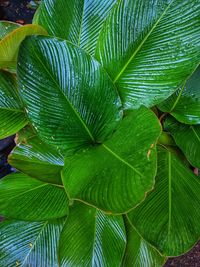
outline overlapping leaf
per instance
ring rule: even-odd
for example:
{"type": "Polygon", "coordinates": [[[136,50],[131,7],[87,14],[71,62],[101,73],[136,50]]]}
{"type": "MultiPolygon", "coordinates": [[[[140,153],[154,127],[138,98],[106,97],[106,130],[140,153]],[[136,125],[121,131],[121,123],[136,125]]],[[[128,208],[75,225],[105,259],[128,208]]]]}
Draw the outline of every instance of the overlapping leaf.
{"type": "Polygon", "coordinates": [[[47,1],[43,1],[40,6],[38,11],[35,16],[33,22],[36,24],[42,25],[48,32],[51,35],[65,39],[70,41],[76,44],[93,55],[99,35],[101,29],[112,8],[118,0],[67,0],[69,1],[63,0],[49,0],[47,1]]]}
{"type": "Polygon", "coordinates": [[[20,100],[17,88],[17,83],[15,78],[16,77],[11,74],[4,71],[0,71],[0,139],[4,138],[13,134],[14,134],[22,128],[27,124],[27,119],[23,110],[23,108],[21,100],[20,100]]]}
{"type": "Polygon", "coordinates": [[[140,202],[144,197],[146,192],[152,189],[154,182],[154,178],[156,171],[156,152],[154,145],[160,133],[160,126],[157,119],[153,113],[146,108],[142,108],[129,114],[128,116],[124,118],[119,127],[110,140],[101,145],[92,148],[70,158],[66,158],[66,163],[63,172],[63,182],[66,190],[70,198],[80,199],[93,205],[101,209],[114,213],[122,213],[132,208],[140,202]]]}
{"type": "Polygon", "coordinates": [[[45,35],[48,33],[40,26],[38,25],[24,25],[26,26],[20,27],[12,31],[1,40],[0,41],[0,56],[1,54],[0,61],[0,68],[15,67],[16,67],[17,56],[19,47],[21,43],[24,39],[27,36],[36,34],[45,35]]]}
{"type": "Polygon", "coordinates": [[[61,267],[72,267],[77,266],[81,267],[90,266],[102,266],[100,267],[120,266],[124,253],[126,242],[126,237],[123,220],[121,216],[109,216],[91,207],[82,204],[78,204],[71,208],[69,216],[64,226],[61,236],[59,246],[59,258],[61,267]]]}
{"type": "Polygon", "coordinates": [[[70,43],[54,38],[29,37],[22,44],[19,55],[18,71],[20,91],[26,106],[29,117],[39,134],[45,141],[54,145],[64,150],[71,149],[75,149],[92,144],[101,142],[108,138],[116,127],[122,116],[120,99],[115,88],[107,74],[98,62],[93,59],[82,50],[70,43]]]}
{"type": "Polygon", "coordinates": [[[168,117],[164,125],[166,130],[170,132],[174,138],[178,146],[183,152],[187,158],[194,167],[196,167],[200,168],[200,125],[190,125],[181,124],[171,117],[168,117]]]}
{"type": "Polygon", "coordinates": [[[135,267],[162,267],[165,261],[167,259],[159,253],[156,249],[140,236],[127,220],[126,221],[126,226],[127,244],[124,258],[123,263],[123,267],[130,267],[128,266],[135,267]]]}
{"type": "Polygon", "coordinates": [[[200,26],[199,22],[200,10],[200,1],[188,0],[177,1],[171,0],[153,0],[149,1],[143,0],[122,0],[113,9],[111,14],[102,28],[95,55],[110,75],[118,88],[124,104],[126,108],[136,108],[141,105],[152,106],[162,101],[172,94],[181,83],[184,80],[189,76],[199,62],[200,58],[199,40],[200,38],[200,26]]]}
{"type": "Polygon", "coordinates": [[[39,266],[58,267],[57,251],[57,247],[60,234],[61,231],[66,219],[64,218],[57,220],[53,221],[33,222],[29,222],[10,220],[6,220],[0,223],[0,266],[12,267],[15,266],[28,266],[35,267],[39,266]]]}
{"type": "Polygon", "coordinates": [[[200,67],[198,67],[194,73],[191,76],[188,81],[185,82],[180,89],[179,89],[171,96],[165,101],[159,105],[157,106],[164,112],[168,112],[173,116],[179,121],[183,123],[190,124],[200,124],[200,67]]]}
{"type": "Polygon", "coordinates": [[[22,172],[27,174],[35,178],[37,178],[45,182],[58,184],[62,184],[61,179],[60,173],[62,168],[64,164],[64,160],[62,155],[53,147],[43,142],[37,137],[34,137],[27,140],[27,143],[20,143],[12,152],[9,156],[9,163],[14,167],[22,172]]]}
{"type": "Polygon", "coordinates": [[[186,252],[198,241],[200,234],[200,227],[199,223],[200,219],[200,215],[199,211],[200,205],[200,179],[192,173],[177,156],[175,152],[161,147],[158,152],[158,170],[156,180],[155,189],[147,197],[145,201],[128,214],[130,220],[146,240],[158,248],[160,251],[168,256],[177,256],[186,252]]]}
{"type": "Polygon", "coordinates": [[[0,40],[2,39],[11,32],[16,29],[20,27],[22,25],[9,21],[0,21],[0,40]]]}
{"type": "Polygon", "coordinates": [[[28,176],[24,174],[16,173],[18,174],[11,174],[0,180],[0,214],[14,219],[23,220],[38,221],[52,219],[56,218],[60,218],[68,214],[68,200],[65,192],[62,186],[54,185],[42,182],[28,176]]]}

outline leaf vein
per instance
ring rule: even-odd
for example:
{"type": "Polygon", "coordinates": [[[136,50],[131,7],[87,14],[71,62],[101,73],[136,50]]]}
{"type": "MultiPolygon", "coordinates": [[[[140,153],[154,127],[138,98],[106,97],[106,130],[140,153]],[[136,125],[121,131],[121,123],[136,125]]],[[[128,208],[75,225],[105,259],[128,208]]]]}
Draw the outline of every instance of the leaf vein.
{"type": "Polygon", "coordinates": [[[142,41],[138,47],[134,52],[127,62],[126,63],[122,69],[115,78],[113,82],[114,83],[118,82],[117,81],[121,76],[133,59],[141,49],[144,44],[156,27],[165,15],[170,7],[174,0],[171,0],[171,2],[169,4],[158,19],[148,33],[142,41]]]}
{"type": "Polygon", "coordinates": [[[136,169],[130,164],[123,159],[108,147],[104,144],[101,145],[115,157],[129,167],[142,177],[143,175],[141,172],[136,169]]]}
{"type": "Polygon", "coordinates": [[[58,83],[51,74],[47,68],[37,54],[35,52],[35,55],[38,60],[43,67],[46,71],[49,76],[55,84],[61,93],[67,101],[67,102],[72,110],[73,110],[74,113],[81,123],[85,130],[91,139],[93,143],[94,141],[95,143],[95,140],[90,131],[83,120],[82,119],[79,114],[76,110],[72,104],[66,96],[62,91],[59,84],[58,83]]]}

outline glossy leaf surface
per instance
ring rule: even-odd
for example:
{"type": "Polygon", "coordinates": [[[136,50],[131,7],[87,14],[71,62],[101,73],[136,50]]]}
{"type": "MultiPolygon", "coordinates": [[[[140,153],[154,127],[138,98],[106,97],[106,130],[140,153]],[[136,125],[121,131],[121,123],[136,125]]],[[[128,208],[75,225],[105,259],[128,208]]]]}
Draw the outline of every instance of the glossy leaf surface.
{"type": "Polygon", "coordinates": [[[26,266],[37,267],[39,266],[58,267],[57,250],[58,242],[61,231],[66,218],[57,220],[41,222],[30,222],[10,220],[6,220],[0,223],[0,266],[12,267],[15,266],[26,266]]]}
{"type": "Polygon", "coordinates": [[[140,205],[127,215],[130,220],[144,238],[159,249],[160,251],[168,256],[177,256],[186,252],[198,241],[200,234],[200,215],[199,211],[200,205],[200,179],[194,175],[192,171],[186,167],[182,161],[176,155],[174,151],[167,150],[161,147],[158,152],[158,170],[156,180],[155,188],[140,205]]]}
{"type": "Polygon", "coordinates": [[[45,220],[63,217],[68,214],[68,200],[63,188],[63,187],[41,182],[24,174],[18,173],[8,175],[0,181],[0,214],[4,216],[20,220],[25,220],[36,221],[45,220]]]}
{"type": "Polygon", "coordinates": [[[122,213],[127,211],[142,201],[147,191],[151,190],[154,183],[154,178],[156,170],[156,152],[154,145],[160,133],[160,126],[157,119],[153,113],[146,108],[142,108],[131,113],[123,119],[119,127],[110,140],[106,141],[103,145],[99,145],[74,156],[70,158],[66,158],[66,163],[63,172],[63,182],[68,195],[72,198],[79,199],[89,203],[101,209],[114,213],[122,213]]]}
{"type": "Polygon", "coordinates": [[[14,134],[22,128],[27,124],[27,119],[24,112],[23,111],[22,103],[19,97],[17,87],[17,82],[15,76],[11,74],[4,71],[0,71],[0,139],[2,139],[13,134],[14,134]]]}
{"type": "Polygon", "coordinates": [[[100,267],[120,266],[124,253],[126,242],[126,237],[123,220],[121,216],[113,216],[107,215],[91,207],[82,204],[78,204],[71,208],[70,213],[62,232],[61,235],[59,247],[59,251],[60,267],[72,267],[77,266],[82,267],[89,266],[87,267],[102,266],[100,267]]]}
{"type": "Polygon", "coordinates": [[[26,36],[39,34],[41,35],[45,35],[47,34],[45,30],[40,26],[36,25],[25,25],[14,30],[7,35],[1,40],[0,41],[0,56],[1,54],[0,61],[0,68],[12,67],[16,67],[17,56],[19,47],[21,43],[24,39],[26,36]]]}
{"type": "Polygon", "coordinates": [[[2,39],[8,34],[14,30],[20,27],[22,25],[9,21],[0,21],[0,40],[2,39]]]}
{"type": "Polygon", "coordinates": [[[62,38],[70,41],[76,44],[88,52],[93,55],[99,35],[101,29],[112,8],[118,0],[67,0],[69,1],[63,0],[49,0],[42,2],[36,15],[33,22],[36,24],[42,25],[48,32],[50,35],[62,38]]]}
{"type": "Polygon", "coordinates": [[[177,145],[183,152],[191,164],[192,166],[200,168],[200,125],[189,125],[181,124],[171,117],[169,117],[165,122],[164,126],[166,130],[170,132],[174,138],[177,145]]]}
{"type": "Polygon", "coordinates": [[[138,234],[134,228],[132,227],[128,221],[126,221],[126,226],[127,244],[124,258],[122,267],[159,267],[163,266],[163,265],[165,261],[165,257],[160,254],[157,250],[138,234]]]}
{"type": "Polygon", "coordinates": [[[117,2],[118,4],[113,10],[103,27],[100,34],[95,55],[111,76],[119,91],[125,108],[136,108],[141,105],[152,106],[162,101],[172,94],[181,83],[184,80],[189,76],[199,62],[200,58],[200,51],[199,47],[200,31],[199,17],[200,13],[200,1],[188,0],[177,1],[171,0],[152,0],[148,1],[144,0],[125,0],[117,2]]]}
{"type": "Polygon", "coordinates": [[[179,121],[183,123],[190,124],[200,124],[200,68],[199,66],[196,70],[185,84],[171,96],[165,101],[159,105],[157,106],[164,112],[168,112],[173,116],[179,121]]]}
{"type": "Polygon", "coordinates": [[[122,116],[120,99],[110,78],[98,62],[92,58],[82,50],[70,43],[54,38],[29,37],[23,43],[20,50],[19,57],[18,71],[20,91],[25,103],[29,117],[38,133],[45,141],[54,145],[64,150],[71,149],[77,149],[95,143],[101,142],[110,136],[117,125],[122,116]]]}
{"type": "Polygon", "coordinates": [[[43,142],[37,137],[34,137],[27,140],[27,143],[20,143],[12,152],[9,156],[9,164],[22,172],[27,174],[32,177],[39,179],[45,182],[58,184],[62,184],[60,173],[62,168],[64,164],[64,160],[62,155],[53,147],[43,142]]]}

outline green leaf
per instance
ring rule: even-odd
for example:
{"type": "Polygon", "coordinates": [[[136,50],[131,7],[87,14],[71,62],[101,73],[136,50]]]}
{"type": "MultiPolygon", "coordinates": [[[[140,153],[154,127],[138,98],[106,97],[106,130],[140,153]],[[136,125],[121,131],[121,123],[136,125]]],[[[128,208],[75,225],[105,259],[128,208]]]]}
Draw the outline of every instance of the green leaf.
{"type": "Polygon", "coordinates": [[[43,1],[40,6],[34,18],[33,23],[41,25],[47,30],[50,35],[62,38],[70,41],[76,44],[93,55],[99,35],[99,33],[102,27],[104,22],[108,16],[111,10],[117,1],[118,0],[67,0],[69,1],[63,0],[58,1],[56,0],[51,0],[49,1],[43,1]]]}
{"type": "Polygon", "coordinates": [[[58,243],[61,231],[65,222],[66,218],[53,221],[34,222],[30,222],[10,220],[6,220],[0,223],[0,266],[12,267],[17,266],[29,266],[34,267],[38,266],[45,267],[45,266],[52,267],[58,267],[57,250],[58,243]]]}
{"type": "Polygon", "coordinates": [[[68,200],[65,192],[62,186],[45,183],[32,178],[24,174],[19,173],[15,174],[11,174],[0,180],[0,214],[4,216],[20,220],[25,220],[36,221],[52,219],[56,218],[60,218],[68,214],[68,200]]]}
{"type": "Polygon", "coordinates": [[[162,101],[172,94],[176,89],[192,72],[200,60],[200,51],[199,47],[200,31],[199,17],[200,15],[200,2],[192,0],[184,0],[180,1],[170,0],[153,0],[149,1],[143,0],[126,0],[119,1],[104,25],[101,31],[96,50],[95,56],[102,64],[112,78],[119,91],[125,108],[138,108],[141,104],[150,107],[162,101]]]}
{"type": "Polygon", "coordinates": [[[125,267],[130,267],[128,266],[135,267],[158,267],[163,266],[163,265],[166,260],[166,258],[160,254],[158,250],[157,250],[138,234],[136,230],[132,227],[128,221],[127,219],[126,221],[126,226],[127,244],[124,258],[123,265],[125,267]]]}
{"type": "Polygon", "coordinates": [[[40,180],[45,182],[58,184],[62,184],[60,173],[64,164],[64,160],[62,155],[53,147],[43,142],[37,137],[34,137],[27,140],[27,143],[20,143],[12,152],[9,156],[9,164],[22,172],[40,180]]]}
{"type": "Polygon", "coordinates": [[[27,124],[27,119],[23,110],[22,102],[21,101],[19,97],[17,88],[17,84],[15,76],[9,73],[4,71],[0,71],[0,139],[2,139],[16,133],[18,131],[22,128],[27,124]]]}
{"type": "Polygon", "coordinates": [[[179,121],[183,123],[190,124],[200,124],[200,65],[187,81],[186,80],[182,87],[178,89],[175,93],[162,103],[158,106],[161,111],[170,113],[173,116],[179,121]]]}
{"type": "MultiPolygon", "coordinates": [[[[18,145],[22,143],[24,144],[28,144],[28,140],[29,140],[35,137],[35,138],[37,137],[39,139],[35,130],[30,123],[28,124],[16,134],[15,138],[15,142],[17,146],[18,145]]],[[[38,142],[41,142],[41,140],[38,140],[38,142]]]]}
{"type": "Polygon", "coordinates": [[[59,258],[61,267],[72,267],[77,266],[82,267],[99,266],[103,267],[120,266],[124,253],[126,242],[126,235],[123,220],[121,216],[110,216],[105,214],[100,211],[82,204],[78,204],[71,208],[69,217],[68,218],[61,234],[59,246],[59,258]]]}
{"type": "Polygon", "coordinates": [[[0,21],[0,40],[2,39],[11,32],[16,29],[20,27],[22,25],[9,21],[0,21]]]}
{"type": "Polygon", "coordinates": [[[182,162],[173,150],[159,148],[158,153],[158,170],[156,180],[155,188],[147,197],[145,201],[128,214],[128,217],[139,232],[145,239],[159,249],[160,251],[168,256],[177,256],[186,252],[198,241],[200,234],[200,215],[199,211],[200,207],[200,179],[191,172],[182,162]]]}
{"type": "Polygon", "coordinates": [[[146,192],[152,189],[154,182],[154,178],[156,171],[156,152],[154,145],[160,133],[160,126],[156,117],[153,112],[144,107],[139,110],[135,110],[123,119],[118,129],[113,135],[111,139],[102,144],[82,152],[74,156],[66,158],[66,163],[62,174],[63,182],[68,196],[72,199],[78,199],[108,212],[115,213],[122,213],[131,209],[144,199],[146,192]]]}
{"type": "Polygon", "coordinates": [[[0,41],[0,56],[1,54],[0,63],[0,68],[5,68],[10,67],[15,68],[16,66],[17,57],[19,46],[26,36],[39,34],[44,35],[48,34],[47,33],[41,26],[35,25],[25,25],[14,30],[7,35],[1,40],[0,41]]]}
{"type": "Polygon", "coordinates": [[[71,149],[78,149],[92,144],[101,142],[108,138],[116,127],[121,119],[122,115],[120,98],[108,75],[97,61],[92,58],[82,50],[72,44],[62,40],[54,38],[28,37],[22,44],[19,54],[19,59],[18,70],[20,91],[26,106],[29,117],[33,125],[42,139],[64,150],[71,149]]]}
{"type": "Polygon", "coordinates": [[[181,124],[171,117],[168,117],[164,125],[165,129],[171,133],[174,138],[176,143],[178,146],[183,152],[191,164],[192,166],[200,168],[200,125],[190,125],[181,124]]]}
{"type": "Polygon", "coordinates": [[[165,146],[175,146],[176,148],[176,144],[172,136],[167,132],[163,131],[160,136],[158,140],[158,144],[165,146]]]}

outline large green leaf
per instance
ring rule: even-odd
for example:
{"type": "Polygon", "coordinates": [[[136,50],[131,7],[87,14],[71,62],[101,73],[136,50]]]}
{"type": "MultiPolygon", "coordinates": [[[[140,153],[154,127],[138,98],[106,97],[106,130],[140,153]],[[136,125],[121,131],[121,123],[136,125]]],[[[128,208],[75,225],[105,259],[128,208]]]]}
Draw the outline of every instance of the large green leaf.
{"type": "Polygon", "coordinates": [[[9,21],[0,21],[0,40],[2,39],[11,32],[16,29],[20,27],[22,25],[9,21]]]}
{"type": "Polygon", "coordinates": [[[54,145],[64,150],[71,148],[78,148],[92,144],[101,142],[110,136],[117,125],[122,116],[120,99],[114,86],[108,75],[97,61],[92,58],[82,50],[72,44],[62,40],[54,38],[34,37],[28,37],[22,44],[19,54],[19,59],[18,70],[20,91],[25,103],[29,117],[39,134],[45,141],[54,145]]]}
{"type": "Polygon", "coordinates": [[[163,266],[163,265],[166,260],[166,258],[160,254],[157,250],[138,234],[136,230],[132,227],[128,221],[127,219],[126,222],[126,227],[127,243],[123,264],[124,267],[159,267],[163,266]]]}
{"type": "Polygon", "coordinates": [[[187,158],[194,167],[196,167],[200,168],[200,125],[190,125],[181,124],[171,117],[168,117],[164,125],[165,129],[171,133],[174,138],[176,143],[178,146],[183,152],[187,158]]]}
{"type": "Polygon", "coordinates": [[[20,143],[12,152],[9,156],[9,163],[14,167],[22,172],[27,174],[35,178],[37,178],[45,182],[58,184],[62,184],[61,179],[60,173],[64,164],[64,160],[62,155],[53,147],[43,142],[37,137],[34,137],[27,140],[27,143],[20,143]]]}
{"type": "Polygon", "coordinates": [[[128,214],[130,220],[144,238],[159,249],[160,251],[168,256],[177,256],[187,251],[198,241],[200,234],[200,215],[199,211],[200,207],[200,181],[199,177],[195,176],[192,171],[187,168],[179,158],[174,151],[163,148],[159,148],[158,155],[158,171],[156,179],[155,189],[148,195],[145,201],[128,214]]]}
{"type": "Polygon", "coordinates": [[[10,220],[6,220],[0,223],[0,266],[5,267],[12,267],[16,266],[27,267],[58,267],[57,250],[58,242],[60,235],[62,229],[66,219],[65,218],[53,221],[33,222],[29,222],[10,220]]]}
{"type": "Polygon", "coordinates": [[[68,40],[76,44],[91,54],[94,54],[94,52],[101,28],[102,28],[103,24],[117,0],[62,0],[49,0],[42,2],[36,15],[34,18],[33,23],[41,25],[47,30],[49,34],[54,36],[63,38],[68,40]]]}
{"type": "Polygon", "coordinates": [[[156,171],[156,152],[154,145],[160,133],[160,126],[157,119],[153,113],[146,108],[142,108],[134,111],[124,118],[116,132],[113,135],[111,139],[102,144],[82,152],[70,158],[66,158],[66,163],[62,173],[64,186],[69,197],[73,199],[78,199],[91,204],[103,210],[113,213],[122,213],[128,211],[144,199],[146,192],[152,189],[154,182],[154,178],[156,171]]]}
{"type": "Polygon", "coordinates": [[[0,41],[0,56],[1,54],[0,61],[0,68],[15,67],[16,67],[17,56],[19,47],[21,43],[24,39],[26,36],[38,34],[44,35],[48,34],[46,32],[41,26],[37,25],[25,25],[25,26],[17,28],[8,34],[1,40],[0,41]]]}
{"type": "Polygon", "coordinates": [[[71,208],[69,216],[61,234],[59,246],[59,258],[61,267],[72,267],[76,266],[81,267],[89,267],[102,266],[100,267],[120,266],[124,253],[126,242],[126,235],[123,220],[121,216],[110,216],[105,214],[98,210],[83,204],[78,204],[71,208]]]}
{"type": "Polygon", "coordinates": [[[125,108],[136,108],[141,105],[152,106],[160,102],[170,96],[187,76],[189,76],[200,60],[200,51],[199,47],[200,33],[200,26],[199,22],[200,10],[200,1],[188,0],[177,1],[173,0],[153,0],[149,1],[143,0],[121,0],[113,10],[103,27],[101,31],[96,50],[96,57],[108,72],[118,88],[124,104],[125,108]]]}
{"type": "Polygon", "coordinates": [[[179,121],[183,123],[190,124],[200,124],[200,66],[199,66],[189,79],[189,80],[184,83],[181,88],[178,89],[175,93],[162,103],[158,105],[159,109],[163,111],[163,112],[167,112],[171,114],[173,116],[179,121]]]}
{"type": "Polygon", "coordinates": [[[15,76],[9,73],[2,71],[0,71],[0,139],[4,138],[13,134],[14,134],[22,128],[27,124],[27,119],[23,110],[22,102],[21,101],[19,97],[17,88],[17,84],[15,76]]]}
{"type": "Polygon", "coordinates": [[[16,174],[11,174],[0,180],[0,214],[8,217],[20,220],[27,220],[36,221],[45,220],[63,217],[68,214],[68,200],[65,192],[62,186],[54,185],[42,182],[23,174],[18,173],[16,174]]]}

